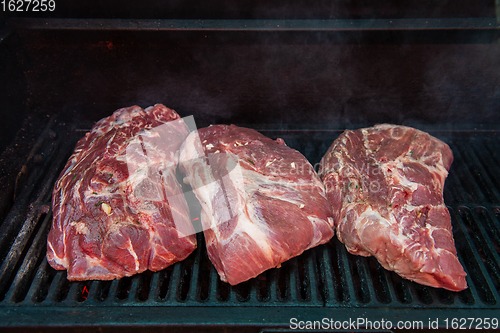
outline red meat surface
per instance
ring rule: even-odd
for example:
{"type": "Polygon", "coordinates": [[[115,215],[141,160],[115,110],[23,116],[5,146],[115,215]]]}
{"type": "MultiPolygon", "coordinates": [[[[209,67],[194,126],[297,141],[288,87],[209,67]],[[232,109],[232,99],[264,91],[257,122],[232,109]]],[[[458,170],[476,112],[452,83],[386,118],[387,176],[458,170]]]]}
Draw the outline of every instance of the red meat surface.
{"type": "Polygon", "coordinates": [[[322,159],[319,172],[321,178],[324,182],[328,198],[333,206],[338,239],[343,242],[350,253],[365,256],[373,255],[385,269],[394,271],[401,276],[425,285],[444,288],[455,291],[466,289],[465,273],[457,257],[452,231],[451,219],[443,199],[443,186],[453,159],[452,153],[448,145],[424,132],[409,127],[385,124],[354,131],[346,130],[332,145],[322,159]]]}
{"type": "Polygon", "coordinates": [[[196,240],[192,230],[187,204],[175,175],[178,158],[178,149],[188,134],[188,130],[178,113],[160,104],[144,110],[137,106],[119,109],[110,116],[99,121],[78,143],[55,185],[52,198],[53,220],[47,243],[47,260],[52,267],[59,270],[67,269],[68,280],[109,280],[139,273],[147,270],[158,271],[177,261],[185,259],[196,247],[196,240]]]}
{"type": "Polygon", "coordinates": [[[190,133],[181,149],[180,158],[180,166],[202,206],[201,218],[209,257],[217,270],[222,280],[233,285],[240,283],[256,276],[268,269],[279,266],[282,262],[299,255],[306,250],[329,241],[334,234],[331,205],[326,198],[323,185],[311,165],[304,156],[297,151],[287,147],[282,139],[273,140],[254,130],[235,126],[215,125],[190,133]]]}

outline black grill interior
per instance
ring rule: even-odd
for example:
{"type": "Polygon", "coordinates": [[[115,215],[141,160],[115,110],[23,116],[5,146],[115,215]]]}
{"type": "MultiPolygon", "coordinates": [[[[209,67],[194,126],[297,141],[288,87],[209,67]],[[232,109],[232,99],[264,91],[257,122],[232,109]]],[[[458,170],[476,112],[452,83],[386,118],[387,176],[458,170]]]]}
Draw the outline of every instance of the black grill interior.
{"type": "MultiPolygon", "coordinates": [[[[39,138],[30,156],[41,156],[41,160],[26,171],[25,181],[19,185],[21,189],[9,213],[0,226],[1,244],[0,310],[16,309],[24,311],[56,307],[95,311],[105,308],[125,307],[201,307],[225,309],[230,313],[235,306],[263,310],[269,307],[279,307],[283,312],[281,322],[285,325],[293,311],[288,314],[286,310],[306,307],[321,308],[392,308],[395,314],[404,310],[425,308],[438,310],[499,309],[500,275],[500,205],[497,176],[500,172],[498,154],[500,147],[497,131],[475,131],[430,132],[450,144],[455,157],[445,188],[445,200],[451,213],[457,250],[468,275],[469,289],[457,293],[418,285],[383,269],[374,259],[350,255],[337,240],[309,251],[247,282],[234,286],[221,282],[207,256],[202,234],[198,234],[199,248],[184,261],[158,272],[147,272],[128,278],[111,281],[68,282],[65,271],[54,271],[45,260],[46,238],[51,222],[50,199],[54,182],[83,131],[78,131],[70,124],[52,120],[39,138]]],[[[318,162],[326,146],[339,135],[340,131],[284,131],[268,130],[262,132],[271,137],[283,137],[288,145],[302,152],[313,162],[318,162]],[[308,134],[314,139],[312,144],[301,139],[308,134]]],[[[47,324],[57,323],[56,316],[38,319],[47,324]]],[[[169,319],[165,317],[149,324],[169,323],[169,319]]],[[[76,314],[73,320],[82,324],[76,314]]]]}

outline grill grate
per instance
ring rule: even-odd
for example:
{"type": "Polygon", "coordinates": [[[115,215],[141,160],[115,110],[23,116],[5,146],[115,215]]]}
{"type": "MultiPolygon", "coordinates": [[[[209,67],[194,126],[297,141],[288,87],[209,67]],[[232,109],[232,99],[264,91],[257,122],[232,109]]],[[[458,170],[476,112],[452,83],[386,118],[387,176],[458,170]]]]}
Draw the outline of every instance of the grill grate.
{"type": "MultiPolygon", "coordinates": [[[[111,281],[68,282],[66,272],[53,270],[45,260],[46,238],[51,223],[50,198],[53,184],[82,132],[54,120],[49,123],[31,155],[40,154],[44,161],[27,171],[26,180],[7,217],[0,226],[1,267],[0,272],[0,316],[2,325],[15,325],[24,314],[38,314],[35,324],[87,324],[91,323],[113,324],[121,314],[120,323],[177,324],[204,324],[217,325],[222,315],[213,318],[210,311],[231,316],[230,324],[264,324],[287,325],[289,318],[297,315],[297,309],[315,309],[317,315],[331,308],[340,309],[334,315],[330,310],[327,316],[346,316],[341,310],[370,309],[372,314],[391,309],[390,316],[403,318],[407,312],[417,309],[435,312],[423,312],[422,317],[440,311],[460,310],[480,314],[500,308],[500,232],[499,157],[495,154],[500,148],[495,132],[437,132],[433,134],[449,142],[454,153],[455,160],[445,187],[445,202],[449,205],[459,257],[468,275],[469,289],[458,293],[426,287],[411,282],[383,269],[375,259],[351,256],[337,240],[311,250],[247,282],[234,286],[221,282],[207,256],[202,234],[197,234],[199,246],[187,259],[159,272],[147,272],[128,278],[111,281]],[[253,309],[253,318],[245,318],[243,310],[253,309]],[[174,315],[183,309],[198,315],[174,315]],[[124,310],[144,316],[122,316],[124,310]],[[84,312],[90,310],[95,316],[89,319],[84,312]],[[166,309],[170,309],[170,316],[160,315],[166,309]],[[47,310],[54,314],[43,317],[47,310]],[[196,313],[205,308],[204,314],[196,313]]],[[[265,134],[272,137],[282,136],[289,145],[304,153],[310,161],[319,162],[320,157],[340,132],[336,131],[314,131],[311,136],[313,141],[302,142],[303,132],[284,132],[267,130],[265,134]]],[[[29,320],[20,323],[30,324],[29,320]]]]}

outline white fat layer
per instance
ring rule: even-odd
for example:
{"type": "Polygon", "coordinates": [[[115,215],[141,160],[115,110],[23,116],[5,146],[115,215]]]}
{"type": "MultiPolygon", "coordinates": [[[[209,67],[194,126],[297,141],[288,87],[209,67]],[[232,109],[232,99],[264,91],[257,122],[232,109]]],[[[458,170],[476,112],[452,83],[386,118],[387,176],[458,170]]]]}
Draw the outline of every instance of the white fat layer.
{"type": "MultiPolygon", "coordinates": [[[[360,216],[359,214],[358,220],[362,220],[366,218],[372,221],[379,221],[385,223],[389,226],[395,222],[397,221],[390,221],[383,217],[382,217],[378,211],[372,209],[372,208],[369,204],[360,216]]],[[[390,214],[391,216],[392,218],[392,214],[390,214]]]]}
{"type": "Polygon", "coordinates": [[[187,137],[185,141],[182,145],[180,150],[179,159],[180,164],[184,164],[184,163],[188,164],[192,160],[203,157],[204,155],[200,138],[197,131],[192,131],[187,137]]]}
{"type": "Polygon", "coordinates": [[[132,244],[129,238],[127,249],[134,259],[135,263],[135,270],[138,271],[140,266],[139,263],[138,257],[134,249],[133,248],[132,244]]]}
{"type": "Polygon", "coordinates": [[[298,184],[288,182],[272,180],[254,171],[242,168],[243,172],[242,173],[243,179],[245,179],[245,183],[242,189],[244,192],[248,193],[248,197],[252,197],[252,193],[258,192],[262,193],[269,197],[288,202],[298,206],[304,205],[304,201],[297,197],[292,198],[286,197],[281,196],[272,191],[273,186],[288,186],[292,188],[298,184]],[[269,186],[269,190],[267,189],[263,189],[262,185],[266,185],[269,186]]]}
{"type": "MultiPolygon", "coordinates": [[[[316,232],[314,234],[315,238],[312,239],[308,246],[305,250],[310,248],[316,246],[321,239],[322,237],[322,233],[316,232]]],[[[324,223],[324,220],[314,216],[307,216],[308,220],[310,221],[313,226],[317,224],[321,224],[324,223]]],[[[329,219],[329,223],[333,228],[333,220],[332,218],[328,218],[329,219]]]]}
{"type": "Polygon", "coordinates": [[[256,188],[256,184],[262,181],[263,176],[257,172],[245,169],[239,166],[239,165],[229,173],[225,178],[228,176],[230,181],[236,190],[238,201],[237,206],[233,211],[238,213],[238,223],[235,229],[235,235],[244,232],[256,242],[262,250],[268,257],[271,261],[273,251],[269,244],[267,236],[263,229],[267,229],[267,225],[261,223],[258,225],[253,221],[258,221],[261,219],[256,215],[255,207],[251,199],[256,188]]]}
{"type": "Polygon", "coordinates": [[[75,226],[77,233],[81,234],[85,234],[85,235],[90,233],[90,232],[85,223],[86,222],[71,222],[70,225],[75,226]]]}
{"type": "MultiPolygon", "coordinates": [[[[216,223],[224,222],[224,217],[230,218],[231,213],[238,214],[237,226],[233,232],[234,235],[244,233],[256,242],[265,255],[271,260],[273,252],[268,239],[270,230],[266,224],[260,222],[261,218],[256,211],[252,198],[256,192],[264,193],[262,185],[273,187],[273,185],[296,187],[297,184],[284,179],[274,180],[257,172],[243,168],[239,164],[223,177],[222,182],[216,182],[209,167],[203,159],[196,158],[202,156],[201,145],[197,146],[191,133],[181,151],[181,161],[197,161],[195,162],[186,162],[187,178],[201,204],[206,216],[210,219],[210,226],[219,240],[225,242],[231,241],[231,237],[224,241],[221,236],[216,223]],[[235,190],[231,195],[231,212],[226,215],[220,211],[228,210],[227,207],[213,207],[212,202],[213,198],[219,194],[223,183],[235,190]],[[215,222],[215,210],[218,210],[218,218],[215,222]]],[[[299,206],[304,204],[303,200],[276,196],[280,200],[284,200],[299,206]]],[[[238,160],[237,156],[228,156],[228,166],[238,160]]],[[[325,223],[320,218],[310,217],[312,223],[325,223]]],[[[267,195],[273,197],[272,190],[267,195]]]]}
{"type": "MultiPolygon", "coordinates": [[[[366,217],[368,222],[358,229],[358,232],[362,232],[367,226],[374,224],[384,224],[388,227],[397,223],[393,214],[389,214],[389,220],[380,215],[379,211],[373,210],[371,206],[367,206],[366,210],[360,215],[357,220],[361,221],[366,217]]],[[[402,234],[400,229],[399,235],[394,235],[397,240],[400,244],[404,244],[407,239],[407,237],[402,234]]],[[[401,253],[403,253],[405,249],[402,245],[401,248],[401,253]]],[[[362,239],[361,235],[358,236],[362,239]]]]}
{"type": "Polygon", "coordinates": [[[268,161],[265,166],[267,167],[272,164],[272,163],[276,161],[276,158],[271,161],[268,161]]]}
{"type": "Polygon", "coordinates": [[[431,205],[426,205],[414,206],[408,203],[403,206],[406,210],[411,211],[413,211],[419,209],[419,210],[426,206],[430,206],[431,205]]]}
{"type": "Polygon", "coordinates": [[[407,179],[404,174],[405,169],[403,165],[404,162],[417,162],[421,166],[425,167],[431,174],[437,174],[440,178],[441,182],[441,186],[443,185],[445,180],[448,175],[448,172],[444,166],[442,159],[442,155],[440,155],[440,161],[434,165],[429,165],[420,162],[412,157],[407,155],[402,155],[404,156],[399,156],[396,160],[381,164],[382,169],[387,180],[388,179],[393,178],[398,179],[400,184],[405,187],[410,189],[411,191],[415,191],[419,185],[418,183],[412,182],[407,179]],[[395,169],[402,171],[404,175],[402,175],[395,169]],[[388,172],[389,168],[394,171],[392,173],[388,172]]]}
{"type": "Polygon", "coordinates": [[[86,261],[88,267],[100,267],[104,268],[103,265],[102,259],[100,258],[95,258],[91,256],[87,255],[85,258],[85,262],[86,261]]]}
{"type": "Polygon", "coordinates": [[[411,190],[412,192],[418,189],[419,184],[414,182],[409,181],[404,175],[398,175],[396,176],[399,181],[400,185],[411,190]]]}
{"type": "Polygon", "coordinates": [[[63,257],[61,258],[56,255],[57,253],[53,247],[51,242],[49,240],[47,243],[51,250],[54,255],[54,257],[53,258],[56,263],[66,268],[70,267],[69,266],[68,258],[67,257],[63,257]]]}
{"type": "MultiPolygon", "coordinates": [[[[251,216],[249,216],[245,213],[240,213],[238,217],[238,223],[232,235],[240,235],[244,232],[254,241],[255,241],[261,250],[267,257],[271,262],[272,258],[273,251],[268,241],[268,237],[264,230],[264,224],[258,224],[252,221],[258,221],[252,204],[247,206],[248,211],[251,216]]],[[[232,237],[227,240],[230,241],[232,237]]]]}

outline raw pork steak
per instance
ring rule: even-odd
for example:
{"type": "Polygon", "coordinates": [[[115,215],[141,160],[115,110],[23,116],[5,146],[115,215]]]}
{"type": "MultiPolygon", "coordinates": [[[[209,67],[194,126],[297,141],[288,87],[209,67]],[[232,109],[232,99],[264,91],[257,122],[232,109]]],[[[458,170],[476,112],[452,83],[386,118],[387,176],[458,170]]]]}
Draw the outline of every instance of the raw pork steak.
{"type": "Polygon", "coordinates": [[[319,173],[325,184],[327,195],[334,208],[335,223],[339,240],[345,244],[349,252],[364,256],[374,255],[384,268],[394,271],[403,277],[425,285],[444,288],[455,291],[466,289],[465,273],[457,257],[452,231],[450,215],[443,201],[443,186],[453,159],[451,150],[445,143],[424,132],[408,127],[384,124],[354,131],[347,130],[335,141],[321,161],[319,173]]]}
{"type": "Polygon", "coordinates": [[[256,276],[266,270],[272,268],[310,248],[329,241],[334,234],[331,205],[326,198],[323,185],[309,162],[297,151],[287,147],[282,139],[273,140],[251,129],[222,125],[215,125],[190,134],[181,148],[180,159],[180,166],[202,206],[201,218],[204,231],[208,254],[223,281],[234,285],[256,276]]]}
{"type": "Polygon", "coordinates": [[[80,140],[56,183],[53,193],[53,225],[48,237],[47,258],[51,266],[58,270],[68,269],[68,280],[109,280],[139,273],[147,269],[158,271],[177,261],[184,259],[196,248],[196,242],[192,229],[187,204],[175,176],[179,147],[188,134],[188,129],[176,112],[158,104],[145,110],[137,106],[117,110],[112,116],[100,120],[85,137],[80,140]]]}

